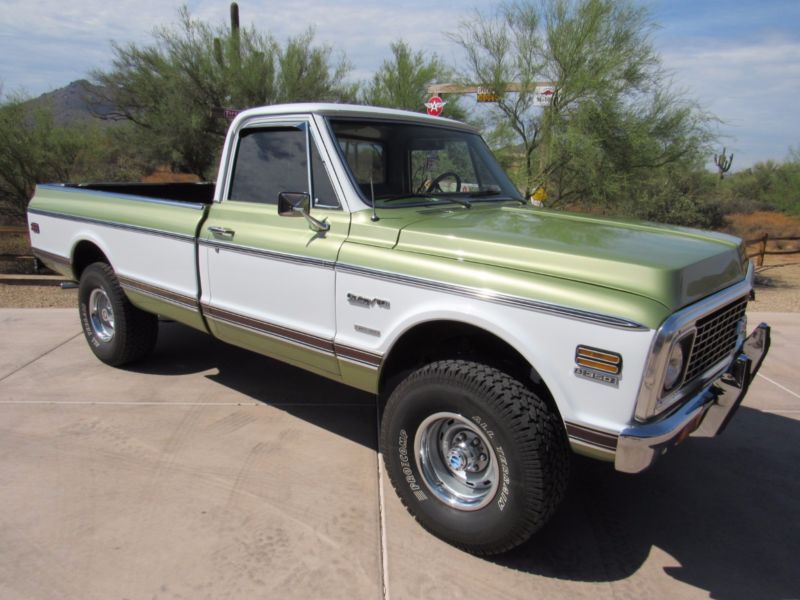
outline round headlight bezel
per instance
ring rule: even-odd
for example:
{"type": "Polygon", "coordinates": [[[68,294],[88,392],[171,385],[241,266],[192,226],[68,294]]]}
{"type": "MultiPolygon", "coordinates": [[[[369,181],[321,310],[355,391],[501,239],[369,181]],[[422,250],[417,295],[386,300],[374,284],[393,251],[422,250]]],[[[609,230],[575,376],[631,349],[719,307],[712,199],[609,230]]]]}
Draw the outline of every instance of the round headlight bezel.
{"type": "Polygon", "coordinates": [[[680,389],[684,382],[686,372],[693,338],[693,334],[689,333],[676,340],[673,344],[664,367],[664,374],[662,382],[662,398],[680,389]]]}
{"type": "Polygon", "coordinates": [[[683,347],[682,343],[675,343],[669,355],[665,368],[665,372],[663,386],[663,391],[667,393],[674,391],[680,382],[682,373],[683,373],[685,364],[685,359],[683,347]]]}

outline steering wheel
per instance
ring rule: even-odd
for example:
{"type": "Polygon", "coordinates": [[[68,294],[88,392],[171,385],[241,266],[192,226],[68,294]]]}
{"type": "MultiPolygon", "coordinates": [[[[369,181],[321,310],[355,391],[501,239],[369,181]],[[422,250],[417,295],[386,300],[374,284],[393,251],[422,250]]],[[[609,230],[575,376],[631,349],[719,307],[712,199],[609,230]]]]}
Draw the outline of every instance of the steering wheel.
{"type": "Polygon", "coordinates": [[[437,191],[441,192],[443,191],[439,185],[441,181],[448,177],[453,177],[456,183],[456,187],[455,192],[461,192],[461,179],[459,175],[455,172],[449,171],[450,172],[445,172],[439,175],[433,179],[424,191],[427,193],[437,191]]]}

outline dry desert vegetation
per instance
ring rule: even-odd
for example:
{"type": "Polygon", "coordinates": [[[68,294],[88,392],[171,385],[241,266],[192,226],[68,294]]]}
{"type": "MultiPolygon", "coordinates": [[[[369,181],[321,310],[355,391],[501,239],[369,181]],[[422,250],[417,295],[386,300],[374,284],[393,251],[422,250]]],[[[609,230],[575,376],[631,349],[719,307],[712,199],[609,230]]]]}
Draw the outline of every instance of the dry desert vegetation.
{"type": "MultiPolygon", "coordinates": [[[[766,255],[762,265],[759,257],[753,257],[756,266],[756,300],[750,306],[750,310],[769,312],[800,312],[800,253],[796,254],[766,255]]],[[[771,238],[800,237],[800,219],[778,212],[761,211],[747,214],[734,214],[726,217],[728,232],[747,240],[758,240],[766,233],[771,238]]],[[[767,251],[789,251],[800,250],[800,240],[785,241],[778,240],[768,242],[767,251]]],[[[761,242],[748,245],[748,251],[750,255],[757,253],[763,248],[761,242]]]]}

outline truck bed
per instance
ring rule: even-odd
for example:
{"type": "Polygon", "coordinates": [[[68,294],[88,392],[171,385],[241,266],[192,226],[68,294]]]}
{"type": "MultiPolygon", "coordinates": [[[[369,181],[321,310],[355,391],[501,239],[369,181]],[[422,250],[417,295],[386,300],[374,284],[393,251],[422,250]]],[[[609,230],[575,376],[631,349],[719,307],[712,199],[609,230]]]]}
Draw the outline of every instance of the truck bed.
{"type": "Polygon", "coordinates": [[[215,182],[187,183],[134,183],[124,182],[122,183],[98,183],[66,184],[65,187],[106,192],[122,195],[129,195],[176,201],[209,204],[214,200],[215,182]]]}
{"type": "Polygon", "coordinates": [[[196,238],[214,194],[214,185],[207,183],[172,183],[154,184],[132,183],[93,183],[89,184],[43,184],[38,186],[29,206],[32,251],[45,265],[69,278],[79,278],[81,269],[98,260],[114,265],[115,274],[129,299],[138,307],[204,329],[197,307],[199,294],[196,238]]]}

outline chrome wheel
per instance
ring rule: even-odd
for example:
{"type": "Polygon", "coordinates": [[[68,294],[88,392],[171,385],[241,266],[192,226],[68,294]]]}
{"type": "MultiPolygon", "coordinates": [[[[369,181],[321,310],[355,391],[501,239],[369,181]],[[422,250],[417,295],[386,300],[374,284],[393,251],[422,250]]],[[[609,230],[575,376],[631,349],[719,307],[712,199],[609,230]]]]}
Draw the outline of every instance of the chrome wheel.
{"type": "Polygon", "coordinates": [[[101,288],[96,288],[91,291],[89,299],[89,318],[92,329],[96,336],[103,342],[108,342],[113,339],[115,330],[114,315],[110,300],[105,291],[101,288]]]}
{"type": "Polygon", "coordinates": [[[418,427],[414,443],[417,466],[428,489],[445,503],[459,510],[470,511],[484,507],[495,497],[499,483],[497,460],[493,448],[480,428],[461,415],[448,412],[440,412],[427,417],[418,427]]]}

